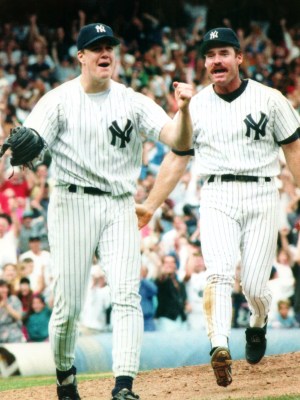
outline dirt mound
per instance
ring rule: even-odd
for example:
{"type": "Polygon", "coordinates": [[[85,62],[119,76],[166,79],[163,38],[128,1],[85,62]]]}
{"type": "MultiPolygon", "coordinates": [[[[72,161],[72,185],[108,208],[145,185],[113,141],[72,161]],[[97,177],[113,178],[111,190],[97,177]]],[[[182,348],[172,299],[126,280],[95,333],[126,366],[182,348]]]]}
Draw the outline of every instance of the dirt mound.
{"type": "MultiPolygon", "coordinates": [[[[136,379],[134,387],[135,392],[139,394],[142,400],[151,400],[155,399],[162,400],[188,400],[253,399],[265,396],[287,395],[298,394],[300,400],[300,352],[265,357],[259,364],[253,366],[248,364],[243,360],[233,361],[233,382],[228,388],[217,387],[211,365],[192,366],[172,369],[160,369],[147,372],[141,372],[136,379]]],[[[18,399],[25,400],[56,400],[56,390],[55,385],[43,387],[37,387],[1,392],[1,400],[14,400],[18,399]]],[[[113,381],[112,377],[106,379],[85,381],[78,384],[82,400],[109,400],[113,381]]]]}

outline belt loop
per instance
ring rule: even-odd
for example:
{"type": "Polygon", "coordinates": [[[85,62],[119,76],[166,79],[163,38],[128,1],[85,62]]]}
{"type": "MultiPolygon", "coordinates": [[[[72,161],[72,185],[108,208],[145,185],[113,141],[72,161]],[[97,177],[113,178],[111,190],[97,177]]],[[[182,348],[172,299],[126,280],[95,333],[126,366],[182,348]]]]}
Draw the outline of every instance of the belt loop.
{"type": "Polygon", "coordinates": [[[76,185],[72,184],[71,183],[68,187],[68,191],[72,193],[77,193],[77,189],[76,185]]]}
{"type": "Polygon", "coordinates": [[[207,182],[210,183],[214,182],[215,178],[215,175],[211,175],[208,180],[207,182]]]}

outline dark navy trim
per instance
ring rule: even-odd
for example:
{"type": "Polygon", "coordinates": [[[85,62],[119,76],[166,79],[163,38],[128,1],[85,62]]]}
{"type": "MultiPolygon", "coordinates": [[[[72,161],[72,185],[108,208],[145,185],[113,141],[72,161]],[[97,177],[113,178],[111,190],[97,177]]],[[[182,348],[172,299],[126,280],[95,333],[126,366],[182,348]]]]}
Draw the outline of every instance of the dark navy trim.
{"type": "Polygon", "coordinates": [[[289,144],[297,140],[298,139],[300,139],[300,126],[290,137],[282,141],[278,142],[277,142],[280,146],[282,145],[289,144]]]}
{"type": "Polygon", "coordinates": [[[224,94],[219,94],[215,92],[217,95],[225,101],[230,102],[234,101],[237,98],[244,92],[248,84],[248,80],[242,80],[240,87],[234,91],[230,93],[224,94]]]}
{"type": "Polygon", "coordinates": [[[195,154],[195,153],[194,149],[190,149],[186,151],[181,151],[174,149],[172,149],[172,152],[176,154],[176,155],[183,156],[189,155],[194,156],[195,154]]]}

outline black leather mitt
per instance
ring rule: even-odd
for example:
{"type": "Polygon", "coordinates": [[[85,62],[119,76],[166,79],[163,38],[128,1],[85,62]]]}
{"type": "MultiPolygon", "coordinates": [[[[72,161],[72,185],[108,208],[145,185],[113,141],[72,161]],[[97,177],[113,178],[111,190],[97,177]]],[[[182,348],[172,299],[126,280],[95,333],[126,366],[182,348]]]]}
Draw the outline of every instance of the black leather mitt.
{"type": "Polygon", "coordinates": [[[26,166],[32,169],[32,161],[37,157],[38,157],[42,150],[45,148],[46,144],[44,140],[34,129],[25,127],[16,127],[12,128],[9,136],[4,142],[1,148],[0,153],[0,158],[10,147],[11,153],[11,158],[10,162],[12,166],[26,166]]]}

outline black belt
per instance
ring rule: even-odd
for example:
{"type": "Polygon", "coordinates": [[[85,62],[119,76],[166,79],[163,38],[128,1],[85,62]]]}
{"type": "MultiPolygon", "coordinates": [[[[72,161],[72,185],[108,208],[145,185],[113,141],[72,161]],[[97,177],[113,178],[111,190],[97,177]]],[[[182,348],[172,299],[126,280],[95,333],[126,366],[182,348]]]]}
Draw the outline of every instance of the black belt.
{"type": "MultiPolygon", "coordinates": [[[[272,178],[268,177],[263,177],[244,175],[237,175],[229,174],[225,174],[223,175],[219,175],[221,182],[230,182],[234,181],[245,182],[258,182],[260,178],[264,179],[266,183],[267,182],[270,182],[272,178]]],[[[211,175],[208,180],[208,183],[210,183],[214,182],[216,175],[211,175]]]]}
{"type": "MultiPolygon", "coordinates": [[[[83,191],[85,194],[98,195],[110,194],[110,192],[107,192],[97,188],[91,187],[82,187],[83,191]]],[[[78,191],[79,186],[72,184],[68,186],[68,191],[72,193],[77,193],[78,191]]]]}

